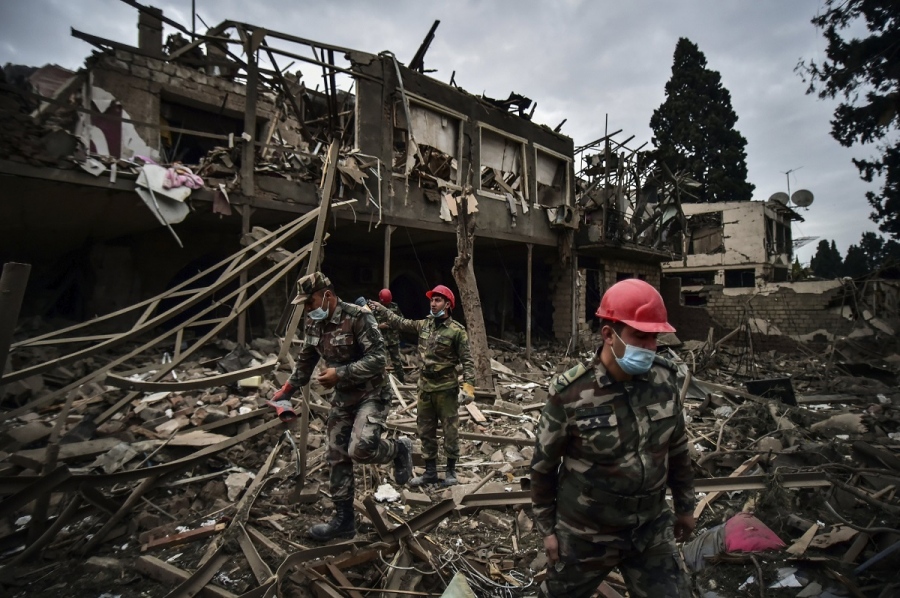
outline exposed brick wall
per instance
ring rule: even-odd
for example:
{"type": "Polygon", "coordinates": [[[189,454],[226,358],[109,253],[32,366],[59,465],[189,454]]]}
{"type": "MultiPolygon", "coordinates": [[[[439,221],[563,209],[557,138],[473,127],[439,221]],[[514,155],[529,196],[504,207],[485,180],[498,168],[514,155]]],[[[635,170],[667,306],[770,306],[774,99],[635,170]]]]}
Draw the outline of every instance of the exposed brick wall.
{"type": "MultiPolygon", "coordinates": [[[[159,104],[161,92],[172,98],[180,98],[184,101],[210,106],[213,110],[229,113],[233,116],[243,115],[246,98],[246,87],[241,83],[237,83],[221,77],[207,75],[198,70],[165,61],[134,54],[120,49],[111,54],[97,55],[92,66],[94,84],[112,93],[134,120],[151,123],[159,122],[159,104]]],[[[270,119],[276,111],[272,99],[260,93],[257,100],[257,115],[260,120],[270,119]]],[[[300,140],[298,127],[292,121],[280,123],[279,128],[287,143],[295,144],[300,140]]],[[[146,144],[158,148],[158,129],[136,125],[138,132],[146,144]]]]}
{"type": "MultiPolygon", "coordinates": [[[[844,290],[839,286],[825,289],[812,289],[808,292],[800,292],[788,286],[782,286],[763,293],[725,294],[722,288],[715,287],[708,290],[707,305],[703,307],[682,306],[680,279],[663,279],[662,292],[668,310],[669,320],[676,328],[680,340],[703,340],[707,338],[709,327],[714,328],[715,337],[720,338],[749,320],[754,349],[790,351],[796,349],[798,342],[828,342],[832,337],[850,334],[856,324],[842,314],[841,305],[844,290]]],[[[740,339],[735,342],[747,342],[740,339]]]]}
{"type": "MultiPolygon", "coordinates": [[[[557,260],[550,263],[551,269],[551,288],[553,312],[553,333],[557,340],[567,342],[571,338],[572,304],[572,266],[564,265],[557,260]]],[[[581,283],[577,289],[581,297],[579,303],[583,309],[584,295],[584,276],[582,270],[579,276],[581,283]]]]}

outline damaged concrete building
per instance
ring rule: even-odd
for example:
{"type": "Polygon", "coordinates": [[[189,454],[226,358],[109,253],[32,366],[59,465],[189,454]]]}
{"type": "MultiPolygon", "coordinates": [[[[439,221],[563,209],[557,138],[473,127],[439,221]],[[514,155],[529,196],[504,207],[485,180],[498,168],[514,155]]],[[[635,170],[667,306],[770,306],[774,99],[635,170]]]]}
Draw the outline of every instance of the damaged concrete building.
{"type": "MultiPolygon", "coordinates": [[[[512,93],[507,101],[475,96],[423,74],[421,55],[406,67],[389,52],[374,55],[227,20],[191,42],[177,33],[163,42],[163,24],[176,25],[155,8],[139,8],[139,45],[134,47],[75,30],[71,34],[98,48],[79,72],[26,92],[7,83],[3,88],[5,129],[13,132],[0,147],[2,258],[33,264],[25,315],[58,316],[75,321],[121,308],[172,287],[240,248],[241,238],[257,226],[270,228],[289,221],[319,205],[318,188],[330,140],[340,139],[339,175],[334,202],[357,200],[334,211],[324,267],[345,297],[370,296],[387,285],[408,316],[425,315],[424,291],[438,282],[456,288],[450,273],[457,250],[453,195],[470,189],[470,208],[477,211],[475,268],[488,335],[531,343],[531,338],[567,343],[585,333],[602,290],[623,277],[640,276],[658,286],[663,252],[620,240],[589,238],[586,211],[576,200],[575,148],[571,139],[531,120],[534,102],[512,93]],[[289,72],[289,62],[316,74],[289,72]]],[[[288,285],[277,285],[245,318],[252,338],[276,329],[291,291],[288,285]]]]}

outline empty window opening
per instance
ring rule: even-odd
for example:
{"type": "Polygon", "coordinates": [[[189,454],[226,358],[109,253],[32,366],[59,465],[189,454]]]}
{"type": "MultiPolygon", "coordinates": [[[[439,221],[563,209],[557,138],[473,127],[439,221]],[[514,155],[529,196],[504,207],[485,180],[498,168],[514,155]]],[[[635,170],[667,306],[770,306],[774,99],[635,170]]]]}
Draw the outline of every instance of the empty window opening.
{"type": "Polygon", "coordinates": [[[687,218],[688,231],[684,239],[687,245],[686,249],[688,255],[710,254],[725,252],[723,229],[723,212],[719,211],[693,215],[687,218]]]}
{"type": "Polygon", "coordinates": [[[569,161],[544,151],[536,150],[535,156],[535,176],[537,184],[537,204],[548,206],[570,205],[569,193],[569,161]]]}
{"type": "Polygon", "coordinates": [[[206,155],[215,148],[227,144],[222,140],[181,132],[170,131],[169,127],[185,129],[221,135],[233,134],[238,140],[244,128],[243,119],[234,118],[221,113],[162,99],[160,106],[160,152],[167,163],[180,162],[187,164],[199,164],[206,155]]]}
{"type": "Polygon", "coordinates": [[[741,287],[746,288],[755,286],[755,270],[751,268],[752,269],[747,269],[725,270],[725,282],[724,286],[727,288],[732,288],[741,287]]]}
{"type": "Polygon", "coordinates": [[[411,136],[402,102],[397,102],[394,107],[393,166],[394,172],[405,174],[416,172],[454,184],[458,183],[458,165],[461,124],[460,119],[441,113],[411,102],[409,108],[409,115],[412,122],[412,132],[411,136]]]}
{"type": "Polygon", "coordinates": [[[481,127],[481,165],[480,175],[481,190],[495,193],[504,198],[510,196],[519,201],[528,197],[524,161],[524,146],[523,142],[507,137],[487,128],[481,127]]]}

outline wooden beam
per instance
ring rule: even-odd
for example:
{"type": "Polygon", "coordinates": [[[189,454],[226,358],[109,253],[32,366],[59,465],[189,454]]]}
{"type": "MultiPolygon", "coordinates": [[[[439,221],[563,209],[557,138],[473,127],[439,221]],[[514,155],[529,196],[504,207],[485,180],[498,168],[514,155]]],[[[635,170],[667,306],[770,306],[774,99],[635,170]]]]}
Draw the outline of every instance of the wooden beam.
{"type": "Polygon", "coordinates": [[[153,549],[168,548],[176,545],[189,543],[204,539],[223,531],[226,527],[225,523],[213,524],[215,525],[206,526],[180,533],[152,539],[140,547],[142,552],[153,549]]]}
{"type": "Polygon", "coordinates": [[[244,117],[244,123],[241,170],[241,189],[243,194],[247,196],[255,196],[254,168],[255,164],[255,148],[254,143],[257,132],[257,104],[259,77],[257,58],[257,51],[266,33],[266,29],[255,29],[245,44],[245,50],[247,61],[246,99],[244,117]]]}
{"type": "MultiPolygon", "coordinates": [[[[144,555],[135,560],[135,568],[141,573],[150,578],[170,586],[181,584],[190,578],[189,573],[155,557],[144,555]]],[[[214,585],[206,585],[200,591],[199,596],[206,598],[237,598],[237,595],[214,585]]]]}

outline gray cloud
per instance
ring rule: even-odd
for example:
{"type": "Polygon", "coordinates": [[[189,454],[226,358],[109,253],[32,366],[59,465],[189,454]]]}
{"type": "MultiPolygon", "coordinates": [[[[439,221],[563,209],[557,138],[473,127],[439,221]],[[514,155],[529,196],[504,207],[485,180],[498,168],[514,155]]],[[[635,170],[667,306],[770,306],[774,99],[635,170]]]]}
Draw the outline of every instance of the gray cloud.
{"type": "MultiPolygon", "coordinates": [[[[235,0],[197,0],[197,11],[210,26],[225,19],[239,20],[308,38],[371,52],[389,50],[408,63],[434,19],[442,21],[426,59],[426,67],[436,69],[435,77],[446,82],[455,70],[457,83],[469,91],[503,98],[512,90],[537,100],[536,120],[552,127],[567,118],[563,131],[580,144],[602,136],[607,114],[610,130],[623,129],[620,139],[634,135],[633,147],[650,140],[649,119],[662,101],[677,38],[684,36],[697,43],[712,69],[719,71],[739,117],[737,127],[748,140],[748,169],[759,200],[786,189],[785,170],[800,168],[791,175],[791,189],[810,188],[817,198],[794,234],[835,239],[842,253],[867,230],[876,230],[864,194],[870,187],[860,181],[850,157],[870,155],[869,149],[843,149],[828,135],[833,104],[805,94],[805,83],[792,71],[800,58],[821,58],[825,43],[809,21],[822,7],[821,0],[734,2],[702,0],[676,2],[573,0],[554,2],[531,0],[428,2],[409,0],[374,2],[347,0],[342,2],[274,0],[252,3],[235,0]]],[[[0,60],[39,65],[50,62],[77,69],[92,47],[69,36],[70,27],[133,45],[137,40],[137,11],[116,0],[21,0],[4,2],[0,10],[0,60]]],[[[190,26],[190,1],[153,2],[168,16],[190,26]]],[[[816,243],[799,250],[800,260],[808,261],[816,243]]],[[[309,78],[318,74],[314,67],[302,68],[309,78]]]]}

